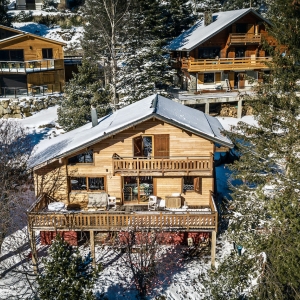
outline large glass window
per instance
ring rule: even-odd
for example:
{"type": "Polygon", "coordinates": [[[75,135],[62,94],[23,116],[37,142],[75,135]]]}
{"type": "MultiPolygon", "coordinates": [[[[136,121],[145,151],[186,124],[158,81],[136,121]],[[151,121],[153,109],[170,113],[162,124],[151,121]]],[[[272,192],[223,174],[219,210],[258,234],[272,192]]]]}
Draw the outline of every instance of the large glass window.
{"type": "Polygon", "coordinates": [[[204,73],[204,83],[214,83],[215,79],[214,77],[215,77],[214,75],[216,74],[213,73],[204,73]]]}
{"type": "Polygon", "coordinates": [[[87,191],[101,190],[101,191],[105,190],[105,178],[103,177],[71,177],[70,179],[70,183],[71,191],[76,191],[80,190],[87,191]]]}
{"type": "Polygon", "coordinates": [[[43,50],[42,48],[42,53],[43,59],[52,59],[53,57],[53,50],[50,48],[44,48],[43,50]]]}
{"type": "Polygon", "coordinates": [[[136,201],[143,202],[148,201],[149,197],[149,196],[153,194],[153,177],[151,176],[142,176],[138,178],[139,177],[133,176],[127,176],[123,177],[123,193],[124,201],[136,201]]]}
{"type": "Polygon", "coordinates": [[[183,192],[186,193],[184,192],[194,191],[200,194],[202,193],[202,181],[200,177],[190,176],[184,176],[183,179],[183,192]]]}
{"type": "Polygon", "coordinates": [[[85,152],[72,157],[68,159],[68,164],[85,163],[93,163],[93,150],[91,149],[85,152]]]}
{"type": "Polygon", "coordinates": [[[237,58],[241,58],[245,57],[245,48],[238,47],[236,48],[235,49],[235,57],[237,58]]]}
{"type": "Polygon", "coordinates": [[[23,50],[0,50],[0,61],[24,61],[24,59],[23,50]]]}
{"type": "Polygon", "coordinates": [[[214,59],[219,58],[220,54],[220,48],[218,47],[211,47],[207,48],[199,48],[198,53],[198,58],[201,59],[214,59]]]}
{"type": "Polygon", "coordinates": [[[247,33],[247,23],[237,23],[236,26],[236,33],[247,33]]]}

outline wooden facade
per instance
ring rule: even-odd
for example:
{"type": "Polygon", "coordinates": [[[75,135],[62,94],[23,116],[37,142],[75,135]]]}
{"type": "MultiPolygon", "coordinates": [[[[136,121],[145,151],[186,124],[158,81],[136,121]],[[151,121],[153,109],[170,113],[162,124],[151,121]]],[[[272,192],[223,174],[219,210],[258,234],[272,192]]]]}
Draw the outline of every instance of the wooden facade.
{"type": "Polygon", "coordinates": [[[66,44],[21,31],[1,26],[0,27],[0,81],[1,93],[3,94],[4,88],[23,89],[33,93],[37,89],[41,89],[51,91],[62,91],[65,82],[64,61],[63,46],[66,44]]]}
{"type": "MultiPolygon", "coordinates": [[[[173,67],[178,70],[179,82],[182,88],[195,92],[203,90],[210,90],[223,89],[227,90],[252,88],[253,83],[247,79],[250,77],[256,81],[261,79],[263,73],[269,70],[268,64],[272,59],[265,51],[262,46],[263,41],[267,41],[270,46],[277,46],[275,39],[268,34],[265,20],[250,10],[247,14],[242,16],[231,24],[218,31],[205,41],[197,43],[191,49],[175,51],[171,52],[174,63],[173,67]]],[[[206,27],[209,29],[210,23],[206,27]]]]}

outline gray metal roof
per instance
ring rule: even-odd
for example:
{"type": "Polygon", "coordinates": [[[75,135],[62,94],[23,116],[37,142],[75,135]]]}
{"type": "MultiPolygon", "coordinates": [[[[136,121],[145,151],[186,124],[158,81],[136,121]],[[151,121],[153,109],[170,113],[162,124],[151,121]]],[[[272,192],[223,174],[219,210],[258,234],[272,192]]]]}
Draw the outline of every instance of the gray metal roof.
{"type": "Polygon", "coordinates": [[[224,146],[233,147],[231,140],[222,134],[223,127],[217,119],[202,112],[175,102],[167,98],[154,94],[121,109],[98,120],[98,125],[92,127],[92,123],[89,123],[76,129],[49,140],[42,140],[36,147],[28,164],[28,168],[33,168],[51,161],[64,157],[94,144],[128,128],[136,125],[154,117],[203,137],[216,143],[224,146]]]}
{"type": "Polygon", "coordinates": [[[218,12],[213,14],[213,22],[205,27],[203,20],[198,21],[193,27],[187,30],[180,35],[172,41],[170,43],[167,47],[169,50],[178,51],[190,51],[206,41],[207,40],[242,17],[250,12],[254,14],[264,22],[270,23],[259,14],[251,8],[235,10],[230,11],[218,12]]]}

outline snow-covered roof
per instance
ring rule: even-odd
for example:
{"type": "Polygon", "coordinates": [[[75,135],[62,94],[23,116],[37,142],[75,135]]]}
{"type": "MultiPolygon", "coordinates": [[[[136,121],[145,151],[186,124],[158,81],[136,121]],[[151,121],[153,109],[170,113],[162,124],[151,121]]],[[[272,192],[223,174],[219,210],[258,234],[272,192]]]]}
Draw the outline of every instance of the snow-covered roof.
{"type": "Polygon", "coordinates": [[[14,39],[18,39],[24,36],[24,35],[28,35],[38,39],[43,39],[41,40],[50,41],[48,42],[59,44],[63,46],[67,44],[64,42],[59,41],[51,39],[44,37],[31,33],[17,29],[8,27],[3,25],[0,25],[0,28],[17,33],[19,33],[19,34],[11,36],[11,37],[5,39],[1,39],[0,42],[1,43],[5,42],[10,39],[12,40],[14,39]]]}
{"type": "Polygon", "coordinates": [[[204,19],[199,21],[191,28],[187,30],[180,35],[172,41],[170,43],[167,48],[174,51],[190,51],[196,47],[203,43],[210,38],[242,17],[250,12],[254,14],[263,21],[269,23],[269,22],[251,8],[236,10],[229,11],[219,12],[212,14],[212,18],[213,22],[205,27],[204,23],[204,19]]]}
{"type": "Polygon", "coordinates": [[[115,134],[149,119],[154,117],[169,123],[224,146],[233,147],[231,140],[225,136],[221,134],[223,127],[217,119],[206,114],[198,110],[188,107],[159,95],[154,94],[121,109],[98,120],[98,125],[92,127],[92,123],[87,124],[69,132],[61,135],[49,140],[44,140],[37,145],[28,163],[29,168],[33,168],[38,166],[66,156],[90,146],[115,134]]]}

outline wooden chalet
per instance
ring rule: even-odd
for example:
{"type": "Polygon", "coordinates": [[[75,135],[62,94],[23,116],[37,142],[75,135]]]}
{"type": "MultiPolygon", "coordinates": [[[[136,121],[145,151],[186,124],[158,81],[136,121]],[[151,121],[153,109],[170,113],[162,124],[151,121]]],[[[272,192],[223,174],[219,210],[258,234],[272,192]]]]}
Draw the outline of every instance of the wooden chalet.
{"type": "Polygon", "coordinates": [[[192,28],[184,32],[170,43],[168,47],[171,52],[173,62],[173,66],[178,72],[177,83],[184,89],[193,92],[198,92],[202,90],[217,90],[224,89],[228,91],[235,89],[250,89],[255,82],[261,81],[263,77],[263,73],[269,70],[268,63],[272,59],[269,55],[262,47],[262,43],[265,39],[272,46],[276,46],[276,41],[268,34],[266,26],[269,22],[252,9],[250,8],[231,11],[220,12],[212,14],[205,14],[204,19],[195,24],[192,28]],[[254,79],[254,83],[247,79],[251,78],[254,79]]]}
{"type": "Polygon", "coordinates": [[[100,119],[94,118],[93,122],[50,140],[43,141],[37,146],[28,166],[33,169],[37,200],[28,211],[28,224],[33,250],[35,249],[34,231],[90,231],[92,254],[94,254],[94,237],[99,233],[115,232],[132,228],[147,228],[161,230],[169,234],[182,233],[182,242],[186,243],[187,237],[210,236],[212,247],[212,262],[214,264],[216,236],[218,225],[218,214],[214,198],[214,152],[227,150],[233,146],[231,141],[221,134],[222,127],[218,120],[197,110],[190,108],[158,95],[152,95],[117,111],[100,119]],[[56,204],[63,210],[54,211],[50,208],[56,204]],[[96,204],[104,201],[104,206],[96,204]]]}
{"type": "Polygon", "coordinates": [[[62,91],[65,82],[64,61],[63,47],[65,44],[60,42],[29,33],[23,31],[0,25],[0,83],[1,95],[5,96],[7,92],[12,90],[16,95],[16,91],[24,90],[24,93],[34,93],[37,91],[62,91]]]}

